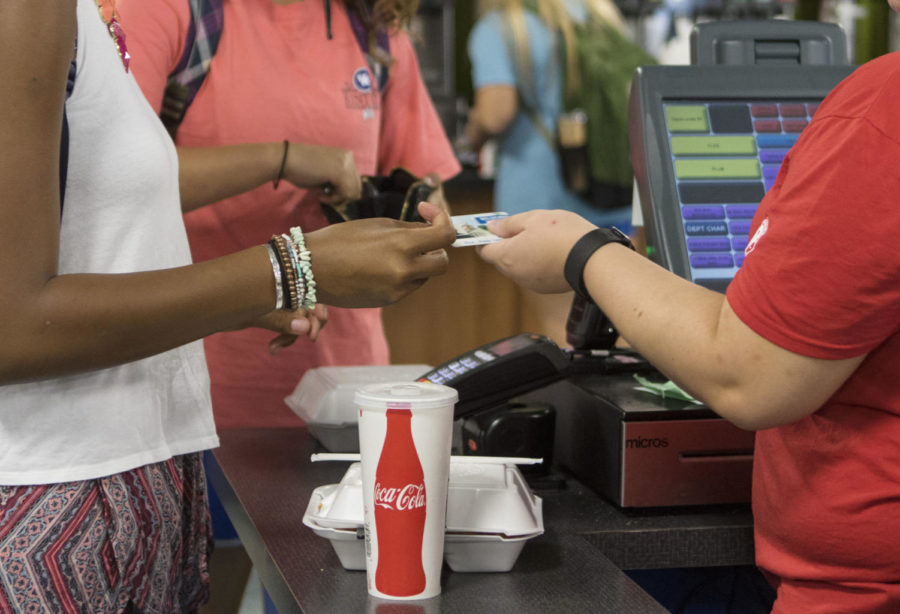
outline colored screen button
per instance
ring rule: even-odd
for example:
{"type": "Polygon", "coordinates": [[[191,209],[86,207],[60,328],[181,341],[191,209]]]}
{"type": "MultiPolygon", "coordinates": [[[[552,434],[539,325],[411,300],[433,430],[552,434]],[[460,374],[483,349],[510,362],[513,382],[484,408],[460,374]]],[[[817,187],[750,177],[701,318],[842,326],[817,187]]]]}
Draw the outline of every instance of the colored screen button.
{"type": "Polygon", "coordinates": [[[665,109],[666,119],[668,129],[670,133],[683,132],[709,132],[709,123],[705,105],[667,105],[665,109]]]}
{"type": "Polygon", "coordinates": [[[785,119],[783,123],[784,127],[784,131],[788,133],[799,133],[808,125],[808,121],[804,119],[802,120],[789,120],[785,119]]]}
{"type": "Polygon", "coordinates": [[[743,252],[746,247],[748,243],[749,237],[747,236],[743,236],[739,237],[733,237],[731,241],[732,245],[731,246],[734,251],[739,252],[743,252]]]}
{"type": "Polygon", "coordinates": [[[725,219],[725,209],[721,206],[703,206],[694,205],[692,206],[682,206],[682,215],[685,220],[721,220],[725,219]]]}
{"type": "Polygon", "coordinates": [[[781,122],[777,119],[766,119],[764,120],[758,120],[754,121],[754,128],[757,133],[781,133],[781,122]]]}
{"type": "Polygon", "coordinates": [[[757,143],[760,148],[789,148],[793,146],[798,137],[796,134],[761,134],[756,137],[757,143]]]}
{"type": "Polygon", "coordinates": [[[734,262],[732,255],[727,253],[723,254],[702,254],[692,254],[690,257],[691,266],[698,269],[705,268],[719,268],[734,267],[734,262]]]}
{"type": "Polygon", "coordinates": [[[726,211],[729,219],[747,219],[752,220],[757,210],[757,205],[726,205],[726,211]]]}
{"type": "Polygon", "coordinates": [[[801,117],[805,118],[807,115],[807,109],[805,104],[801,103],[797,104],[791,103],[783,103],[780,105],[781,117],[801,117]]]}
{"type": "Polygon", "coordinates": [[[757,151],[756,141],[753,136],[672,136],[671,141],[672,155],[677,156],[699,156],[748,155],[756,155],[757,151]]]}
{"type": "Polygon", "coordinates": [[[728,234],[726,222],[687,222],[684,226],[686,234],[690,236],[724,236],[728,234]]]}
{"type": "Polygon", "coordinates": [[[778,117],[779,115],[777,104],[753,104],[751,107],[751,113],[753,117],[778,117]]]}
{"type": "Polygon", "coordinates": [[[767,181],[769,180],[774,181],[777,177],[778,173],[780,170],[780,165],[764,165],[763,168],[763,176],[767,181]]]}
{"type": "Polygon", "coordinates": [[[755,159],[711,159],[693,160],[682,159],[675,161],[675,168],[676,176],[680,179],[758,179],[761,175],[759,162],[755,159]]]}
{"type": "Polygon", "coordinates": [[[781,164],[788,153],[789,149],[765,149],[760,151],[759,158],[763,164],[781,164]]]}
{"type": "Polygon", "coordinates": [[[727,237],[715,237],[711,238],[701,237],[690,237],[687,242],[688,249],[690,253],[701,252],[722,252],[731,250],[731,243],[727,237]]]}
{"type": "Polygon", "coordinates": [[[751,221],[741,220],[729,221],[729,229],[732,235],[749,235],[751,225],[751,221]]]}

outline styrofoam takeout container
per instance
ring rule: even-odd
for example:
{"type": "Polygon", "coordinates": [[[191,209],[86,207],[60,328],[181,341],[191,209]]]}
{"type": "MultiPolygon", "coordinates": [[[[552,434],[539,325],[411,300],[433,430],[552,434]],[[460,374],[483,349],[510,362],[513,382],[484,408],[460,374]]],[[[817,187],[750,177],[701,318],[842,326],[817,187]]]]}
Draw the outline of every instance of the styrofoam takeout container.
{"type": "MultiPolygon", "coordinates": [[[[512,569],[526,541],[543,533],[542,500],[531,492],[518,468],[512,464],[451,463],[447,508],[444,556],[449,567],[456,572],[505,572],[512,569]]],[[[302,522],[320,536],[329,539],[343,567],[350,570],[365,570],[361,473],[359,463],[352,463],[340,483],[321,486],[314,490],[302,522]]]]}
{"type": "Polygon", "coordinates": [[[366,385],[384,382],[407,381],[412,382],[432,369],[424,363],[403,365],[365,366],[342,366],[320,367],[306,371],[292,393],[285,399],[285,403],[306,422],[309,431],[329,452],[359,452],[359,447],[356,406],[353,399],[356,391],[366,385]]]}

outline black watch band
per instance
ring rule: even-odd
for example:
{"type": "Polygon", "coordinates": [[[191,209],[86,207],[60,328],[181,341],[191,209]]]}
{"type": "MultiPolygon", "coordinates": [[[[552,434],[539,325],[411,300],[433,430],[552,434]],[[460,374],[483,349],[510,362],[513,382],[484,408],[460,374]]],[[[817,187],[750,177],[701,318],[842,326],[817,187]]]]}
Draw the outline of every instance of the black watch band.
{"type": "Polygon", "coordinates": [[[609,243],[619,243],[634,249],[629,237],[614,227],[598,228],[587,233],[577,241],[568,254],[564,267],[564,277],[573,289],[584,297],[590,299],[583,277],[584,269],[588,260],[596,250],[609,243]]]}

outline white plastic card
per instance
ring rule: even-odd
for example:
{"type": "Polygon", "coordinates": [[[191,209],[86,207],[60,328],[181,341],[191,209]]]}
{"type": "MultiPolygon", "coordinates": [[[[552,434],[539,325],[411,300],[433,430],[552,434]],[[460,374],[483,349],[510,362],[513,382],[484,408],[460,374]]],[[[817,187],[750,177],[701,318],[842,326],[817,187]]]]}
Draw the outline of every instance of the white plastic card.
{"type": "Polygon", "coordinates": [[[457,233],[456,241],[451,246],[456,247],[462,247],[480,245],[492,243],[502,239],[487,229],[487,223],[492,220],[507,217],[507,212],[489,212],[476,214],[451,216],[451,220],[457,233]]]}

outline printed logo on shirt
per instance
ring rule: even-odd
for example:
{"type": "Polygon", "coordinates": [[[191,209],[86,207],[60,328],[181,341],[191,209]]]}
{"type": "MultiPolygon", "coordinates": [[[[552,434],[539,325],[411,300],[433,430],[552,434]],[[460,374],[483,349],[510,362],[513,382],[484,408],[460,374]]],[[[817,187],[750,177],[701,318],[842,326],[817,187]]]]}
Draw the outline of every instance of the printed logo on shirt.
{"type": "Polygon", "coordinates": [[[350,82],[343,87],[343,91],[346,108],[363,110],[365,119],[374,115],[373,111],[379,108],[379,95],[374,91],[372,75],[367,68],[359,68],[353,72],[350,82]]]}
{"type": "Polygon", "coordinates": [[[372,88],[372,78],[367,68],[360,68],[355,71],[352,79],[354,86],[361,92],[370,92],[372,88]]]}
{"type": "Polygon", "coordinates": [[[756,247],[761,238],[766,234],[769,225],[767,216],[762,222],[750,241],[745,248],[744,252],[745,256],[749,255],[756,247]]]}

